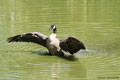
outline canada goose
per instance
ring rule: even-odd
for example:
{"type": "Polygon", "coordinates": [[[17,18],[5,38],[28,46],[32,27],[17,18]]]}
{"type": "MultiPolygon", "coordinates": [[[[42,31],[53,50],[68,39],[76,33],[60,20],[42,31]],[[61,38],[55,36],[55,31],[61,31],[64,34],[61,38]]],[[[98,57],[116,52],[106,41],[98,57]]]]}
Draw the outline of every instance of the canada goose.
{"type": "Polygon", "coordinates": [[[62,55],[62,56],[64,55],[63,51],[69,52],[69,53],[73,55],[73,54],[77,52],[81,49],[85,49],[85,47],[83,43],[77,39],[73,37],[68,37],[67,39],[63,40],[57,39],[56,37],[57,29],[55,25],[54,24],[52,25],[51,26],[49,30],[52,30],[53,28],[53,33],[48,37],[38,32],[25,33],[23,34],[18,35],[8,38],[8,43],[13,42],[31,42],[36,43],[45,47],[46,47],[51,55],[62,55]]]}

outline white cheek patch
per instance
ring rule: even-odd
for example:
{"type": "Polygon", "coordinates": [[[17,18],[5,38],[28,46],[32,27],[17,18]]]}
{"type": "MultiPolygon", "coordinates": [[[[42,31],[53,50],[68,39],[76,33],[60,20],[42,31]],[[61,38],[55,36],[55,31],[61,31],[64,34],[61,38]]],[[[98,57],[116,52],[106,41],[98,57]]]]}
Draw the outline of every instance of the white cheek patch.
{"type": "Polygon", "coordinates": [[[54,25],[53,28],[54,29],[57,27],[54,25]]]}

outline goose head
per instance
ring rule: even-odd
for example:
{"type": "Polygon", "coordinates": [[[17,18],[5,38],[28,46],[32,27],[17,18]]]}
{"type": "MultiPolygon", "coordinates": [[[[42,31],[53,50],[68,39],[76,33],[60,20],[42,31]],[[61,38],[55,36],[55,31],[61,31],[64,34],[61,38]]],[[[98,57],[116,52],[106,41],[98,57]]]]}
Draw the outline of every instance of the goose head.
{"type": "Polygon", "coordinates": [[[49,30],[52,30],[53,28],[53,33],[56,33],[57,30],[55,24],[52,24],[49,30]]]}

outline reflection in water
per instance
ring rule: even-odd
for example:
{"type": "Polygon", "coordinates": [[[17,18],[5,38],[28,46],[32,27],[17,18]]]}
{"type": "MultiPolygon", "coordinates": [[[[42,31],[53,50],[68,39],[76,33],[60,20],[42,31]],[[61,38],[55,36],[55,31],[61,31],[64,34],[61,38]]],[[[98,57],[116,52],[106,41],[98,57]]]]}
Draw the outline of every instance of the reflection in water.
{"type": "Polygon", "coordinates": [[[61,57],[63,56],[57,56],[59,57],[66,60],[73,61],[77,61],[79,59],[77,58],[73,55],[68,55],[70,56],[65,56],[61,57]]]}
{"type": "Polygon", "coordinates": [[[51,77],[54,79],[56,79],[60,77],[60,75],[59,77],[61,70],[62,72],[60,62],[56,63],[58,64],[54,63],[52,64],[51,71],[52,69],[51,73],[51,77]]]}
{"type": "Polygon", "coordinates": [[[83,66],[84,65],[82,65],[78,62],[79,63],[75,62],[71,63],[75,65],[76,66],[73,66],[68,62],[66,60],[62,60],[54,56],[49,56],[49,61],[48,63],[47,60],[48,62],[48,57],[46,56],[45,55],[44,57],[45,59],[43,60],[42,58],[38,59],[34,59],[30,62],[24,63],[20,64],[22,63],[18,63],[14,66],[13,66],[14,64],[11,65],[9,71],[4,73],[4,74],[6,77],[4,79],[29,79],[33,80],[31,79],[49,79],[47,80],[52,79],[54,80],[59,79],[61,80],[66,79],[81,79],[79,78],[83,79],[86,75],[86,72],[83,66]],[[77,74],[74,73],[76,72],[77,74]],[[47,58],[45,58],[45,57],[47,57],[47,58]]]}
{"type": "MultiPolygon", "coordinates": [[[[73,55],[72,56],[69,52],[69,56],[68,54],[66,54],[63,56],[57,56],[60,58],[71,61],[77,61],[79,59],[73,55]]],[[[55,55],[51,55],[46,51],[32,51],[32,54],[43,55],[49,56],[53,56],[55,55]]]]}

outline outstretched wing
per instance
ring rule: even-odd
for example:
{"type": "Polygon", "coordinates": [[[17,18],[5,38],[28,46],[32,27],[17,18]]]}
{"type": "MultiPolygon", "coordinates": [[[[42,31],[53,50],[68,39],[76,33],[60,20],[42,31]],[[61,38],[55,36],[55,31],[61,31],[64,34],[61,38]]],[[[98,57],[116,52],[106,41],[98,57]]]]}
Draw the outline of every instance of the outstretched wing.
{"type": "Polygon", "coordinates": [[[19,35],[18,35],[8,38],[8,43],[13,42],[31,42],[39,44],[44,46],[45,48],[46,46],[46,42],[48,38],[48,37],[38,32],[30,32],[32,33],[27,33],[19,35]]]}
{"type": "Polygon", "coordinates": [[[62,49],[67,52],[67,51],[72,54],[76,53],[77,52],[81,49],[85,49],[85,47],[83,43],[77,39],[73,37],[68,37],[67,39],[63,40],[61,40],[60,45],[61,49],[62,49]]]}

